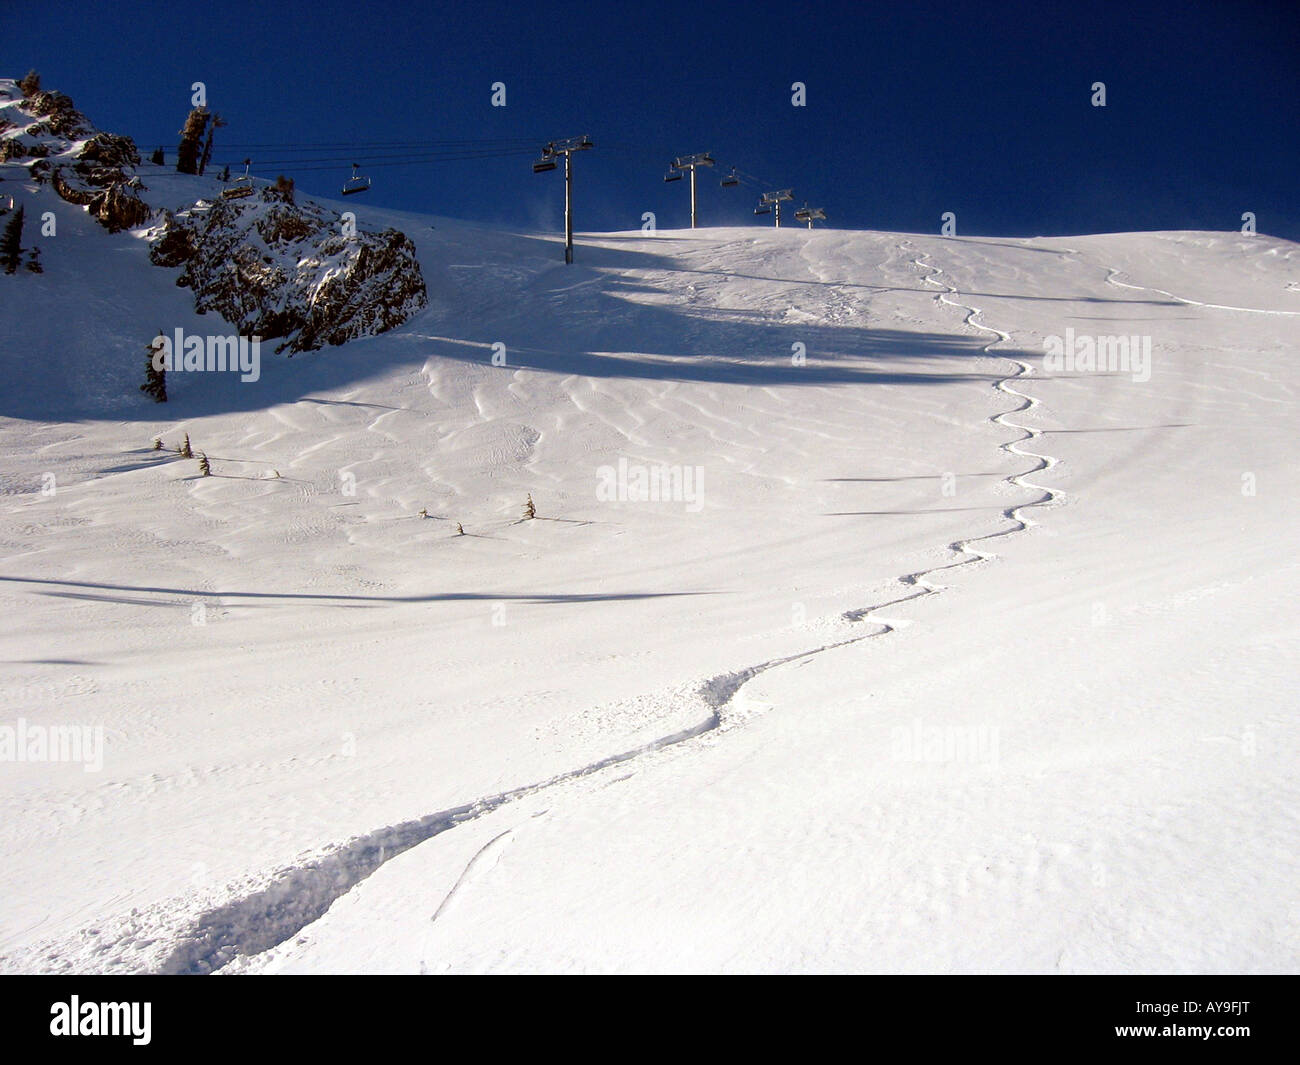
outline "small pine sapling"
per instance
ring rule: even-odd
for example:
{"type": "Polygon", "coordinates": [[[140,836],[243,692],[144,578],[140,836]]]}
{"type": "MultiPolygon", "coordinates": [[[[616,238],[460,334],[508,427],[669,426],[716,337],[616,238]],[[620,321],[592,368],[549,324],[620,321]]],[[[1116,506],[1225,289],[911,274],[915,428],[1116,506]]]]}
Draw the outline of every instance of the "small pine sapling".
{"type": "Polygon", "coordinates": [[[6,224],[0,238],[0,264],[6,274],[14,274],[21,264],[22,250],[21,244],[24,219],[24,208],[20,205],[6,224]]]}
{"type": "Polygon", "coordinates": [[[182,444],[177,453],[183,458],[193,458],[194,456],[191,446],[189,435],[186,433],[182,444]]]}
{"type": "Polygon", "coordinates": [[[200,474],[205,477],[213,475],[208,458],[204,452],[199,452],[199,466],[200,474]]]}
{"type": "Polygon", "coordinates": [[[160,437],[155,437],[153,441],[152,450],[155,451],[159,451],[163,450],[163,443],[160,437]]]}
{"type": "Polygon", "coordinates": [[[525,520],[534,519],[536,516],[536,509],[530,493],[527,495],[527,501],[523,509],[523,516],[525,520]]]}
{"type": "Polygon", "coordinates": [[[152,397],[157,403],[167,402],[166,381],[166,367],[156,368],[155,361],[157,351],[156,340],[148,345],[146,349],[146,381],[139,386],[141,391],[152,397]]]}
{"type": "Polygon", "coordinates": [[[462,524],[458,522],[456,527],[458,536],[462,536],[466,535],[463,528],[462,524]]]}
{"type": "Polygon", "coordinates": [[[429,516],[426,508],[422,508],[418,515],[421,519],[427,519],[429,516]]]}

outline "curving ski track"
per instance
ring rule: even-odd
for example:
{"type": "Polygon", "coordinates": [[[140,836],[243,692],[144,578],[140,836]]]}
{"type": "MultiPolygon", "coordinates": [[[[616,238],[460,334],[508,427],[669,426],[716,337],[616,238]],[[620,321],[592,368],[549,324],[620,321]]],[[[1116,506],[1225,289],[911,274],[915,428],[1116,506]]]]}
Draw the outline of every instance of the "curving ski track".
{"type": "Polygon", "coordinates": [[[1178,303],[1191,306],[1245,313],[1295,317],[1300,315],[1300,311],[1265,309],[1207,303],[1183,297],[1155,287],[1131,284],[1116,279],[1124,272],[1115,268],[1108,268],[1108,275],[1105,280],[1107,284],[1126,289],[1153,292],[1165,296],[1178,303]]]}
{"type": "MultiPolygon", "coordinates": [[[[946,586],[928,581],[930,575],[998,557],[991,553],[978,550],[971,545],[1023,531],[1037,523],[1022,514],[1025,509],[1048,505],[1063,497],[1063,493],[1025,480],[1031,475],[1056,465],[1054,457],[1022,449],[1020,445],[1043,434],[1038,430],[1008,421],[1009,416],[1029,411],[1038,405],[1038,400],[1014,389],[1009,382],[1031,374],[1033,370],[1026,362],[1002,355],[1016,367],[1015,373],[997,382],[994,388],[1022,401],[1020,406],[993,416],[990,421],[1019,431],[1025,435],[1000,445],[1000,449],[1016,456],[1036,460],[1037,464],[1025,472],[1009,476],[1006,481],[1014,486],[1039,491],[1039,499],[1007,508],[1003,514],[1012,527],[977,537],[959,539],[949,544],[948,550],[964,557],[942,566],[928,568],[897,578],[904,586],[919,587],[918,591],[875,606],[845,613],[844,617],[850,621],[871,620],[890,626],[884,619],[871,617],[876,611],[941,591],[946,586]]],[[[1009,334],[974,320],[984,313],[978,308],[957,302],[949,297],[960,294],[956,288],[938,280],[942,269],[915,257],[913,265],[933,271],[922,281],[944,288],[943,292],[936,295],[937,301],[967,312],[964,322],[970,326],[993,334],[997,337],[981,350],[986,354],[993,354],[993,347],[1010,340],[1009,334]]]]}
{"type": "MultiPolygon", "coordinates": [[[[941,288],[936,301],[966,312],[963,323],[995,336],[981,352],[1010,361],[1015,371],[993,386],[1021,403],[989,420],[1023,434],[999,446],[1006,452],[1035,462],[1029,470],[1005,478],[1013,486],[1038,492],[1039,498],[1004,509],[1008,528],[951,542],[946,549],[959,557],[954,561],[901,576],[896,581],[913,591],[897,598],[841,614],[848,622],[872,622],[875,630],[708,679],[694,693],[706,715],[697,725],[547,779],[381,829],[353,839],[305,863],[275,872],[266,887],[203,913],[180,936],[157,972],[172,974],[205,974],[217,971],[238,957],[259,954],[283,943],[324,915],[333,903],[392,858],[440,834],[522,798],[585,778],[601,771],[702,737],[721,734],[743,723],[745,714],[737,713],[737,699],[746,683],[771,669],[894,631],[908,622],[881,617],[878,611],[941,592],[946,586],[931,579],[935,574],[984,562],[998,556],[973,545],[1021,532],[1037,524],[1023,512],[1054,503],[1063,493],[1029,481],[1028,477],[1055,465],[1056,459],[1021,447],[1042,433],[1007,419],[1037,407],[1039,401],[1015,389],[1011,383],[1032,373],[1030,365],[1009,356],[997,356],[993,349],[1010,339],[1009,334],[980,322],[981,309],[956,301],[957,288],[938,279],[944,270],[923,260],[928,253],[911,260],[918,268],[932,271],[922,281],[941,288]]],[[[435,921],[462,886],[479,857],[512,830],[507,829],[477,852],[432,917],[435,921]]],[[[906,241],[899,250],[916,250],[906,241]]]]}

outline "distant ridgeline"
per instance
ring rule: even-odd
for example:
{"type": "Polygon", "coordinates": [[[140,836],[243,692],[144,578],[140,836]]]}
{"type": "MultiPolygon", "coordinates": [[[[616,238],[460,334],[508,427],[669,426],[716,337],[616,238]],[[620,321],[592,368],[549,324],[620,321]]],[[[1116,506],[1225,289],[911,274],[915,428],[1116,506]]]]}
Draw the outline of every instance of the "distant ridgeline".
{"type": "MultiPolygon", "coordinates": [[[[412,242],[401,231],[360,232],[350,220],[313,204],[296,204],[292,182],[283,180],[238,199],[221,199],[214,179],[194,176],[196,202],[179,211],[155,210],[142,195],[149,190],[136,172],[142,160],[132,139],[97,130],[65,94],[39,89],[39,79],[31,74],[20,82],[0,78],[0,164],[21,165],[38,185],[48,184],[61,199],[82,207],[112,233],[149,225],[150,259],[159,266],[183,269],[176,284],[192,289],[197,311],[215,311],[245,334],[284,339],[277,350],[305,351],[385,332],[404,322],[427,304],[427,292],[412,242]]],[[[7,206],[9,196],[0,196],[0,207],[7,206]]]]}

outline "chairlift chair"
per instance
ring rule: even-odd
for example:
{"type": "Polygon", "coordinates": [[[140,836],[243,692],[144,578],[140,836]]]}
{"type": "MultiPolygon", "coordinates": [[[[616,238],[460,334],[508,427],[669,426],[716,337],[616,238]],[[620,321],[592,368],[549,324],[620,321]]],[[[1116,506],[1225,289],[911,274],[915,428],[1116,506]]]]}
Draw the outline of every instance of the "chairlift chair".
{"type": "Polygon", "coordinates": [[[677,170],[670,170],[664,177],[664,182],[673,182],[682,180],[683,174],[677,170]]]}
{"type": "Polygon", "coordinates": [[[754,215],[765,215],[771,213],[771,206],[767,204],[759,204],[754,210],[754,215]]]}
{"type": "Polygon", "coordinates": [[[722,187],[731,187],[739,185],[739,179],[734,169],[730,173],[722,178],[720,183],[722,187]]]}
{"type": "Polygon", "coordinates": [[[554,155],[544,155],[532,164],[532,169],[534,173],[540,173],[550,171],[557,168],[557,163],[554,155]]]}
{"type": "Polygon", "coordinates": [[[254,191],[250,174],[251,160],[244,159],[245,173],[234,179],[230,187],[223,190],[221,194],[224,199],[232,199],[245,197],[251,195],[254,191]]]}
{"type": "Polygon", "coordinates": [[[369,176],[358,175],[359,164],[352,163],[352,176],[343,184],[342,195],[349,195],[368,191],[372,185],[369,176]]]}

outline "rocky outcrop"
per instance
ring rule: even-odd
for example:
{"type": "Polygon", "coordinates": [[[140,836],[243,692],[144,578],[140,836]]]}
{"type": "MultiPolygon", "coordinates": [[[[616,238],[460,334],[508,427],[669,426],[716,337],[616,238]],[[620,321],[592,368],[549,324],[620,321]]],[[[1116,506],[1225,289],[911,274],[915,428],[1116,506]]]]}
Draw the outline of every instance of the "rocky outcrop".
{"type": "MultiPolygon", "coordinates": [[[[134,143],[130,138],[103,132],[98,132],[82,143],[76,154],[77,162],[74,166],[80,171],[90,174],[101,172],[124,172],[139,165],[140,157],[134,143]]],[[[106,181],[91,181],[97,184],[106,184],[106,181]]]]}
{"type": "Polygon", "coordinates": [[[427,304],[427,295],[412,241],[403,233],[390,229],[378,234],[366,234],[360,238],[330,237],[321,244],[316,260],[304,264],[315,269],[320,281],[315,284],[310,312],[297,340],[300,349],[311,349],[326,345],[338,345],[358,336],[379,334],[397,326],[427,304]]]}
{"type": "Polygon", "coordinates": [[[163,222],[149,234],[152,260],[159,266],[183,267],[176,284],[192,288],[198,311],[215,311],[245,334],[285,339],[278,349],[292,353],[341,344],[358,337],[382,333],[401,324],[427,304],[427,294],[412,241],[397,230],[345,235],[340,217],[313,204],[295,205],[285,190],[268,187],[248,199],[203,201],[178,214],[165,213],[163,222]]]}
{"type": "Polygon", "coordinates": [[[71,143],[95,132],[94,128],[84,114],[77,110],[71,98],[62,93],[51,91],[40,91],[24,99],[22,109],[31,115],[46,120],[38,124],[52,134],[71,143]]]}
{"type": "Polygon", "coordinates": [[[140,199],[131,183],[114,182],[91,199],[87,205],[88,212],[112,233],[146,224],[153,215],[153,210],[140,199]]]}
{"type": "Polygon", "coordinates": [[[92,190],[82,188],[80,184],[70,184],[65,180],[63,168],[58,168],[51,171],[41,170],[42,174],[49,173],[49,179],[54,190],[59,197],[67,202],[80,206],[87,206],[97,194],[92,190]]]}
{"type": "MultiPolygon", "coordinates": [[[[191,288],[197,311],[217,313],[244,334],[283,339],[279,350],[308,351],[383,332],[400,325],[428,303],[426,291],[413,243],[396,229],[375,233],[345,231],[340,216],[309,202],[296,203],[292,182],[286,179],[242,199],[202,199],[175,215],[167,211],[148,233],[151,260],[158,266],[181,269],[177,284],[191,288]]],[[[34,181],[48,184],[59,197],[86,210],[111,232],[144,226],[156,215],[140,193],[147,191],[135,172],[141,158],[132,139],[97,130],[64,93],[37,90],[24,97],[16,82],[0,79],[0,162],[19,161],[34,181]]],[[[215,187],[194,177],[196,196],[215,187]]]]}
{"type": "Polygon", "coordinates": [[[64,93],[40,90],[25,98],[7,89],[3,99],[5,116],[0,134],[0,162],[29,160],[28,171],[37,182],[49,181],[57,194],[65,200],[85,208],[112,233],[148,222],[153,212],[137,193],[144,188],[134,171],[141,161],[132,139],[97,130],[64,93]]]}
{"type": "Polygon", "coordinates": [[[49,154],[48,147],[40,143],[30,143],[18,137],[6,137],[0,141],[0,162],[16,161],[29,158],[34,159],[43,158],[49,154]]]}

